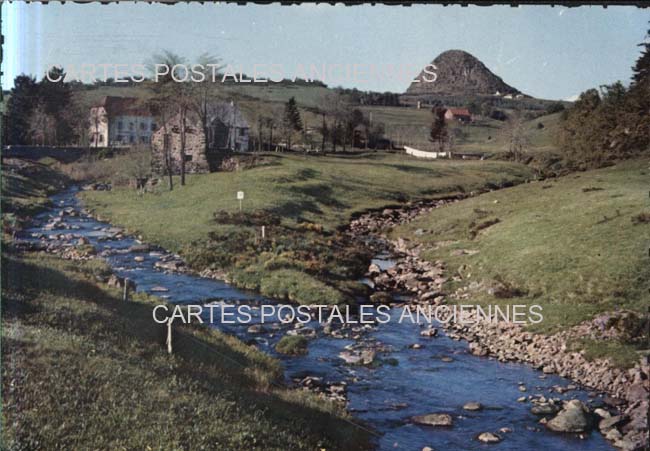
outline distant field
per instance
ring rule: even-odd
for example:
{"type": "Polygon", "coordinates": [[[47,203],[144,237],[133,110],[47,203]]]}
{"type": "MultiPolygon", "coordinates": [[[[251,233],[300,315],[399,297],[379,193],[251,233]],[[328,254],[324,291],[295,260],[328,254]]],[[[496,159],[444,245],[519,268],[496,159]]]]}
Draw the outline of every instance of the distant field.
{"type": "MultiPolygon", "coordinates": [[[[235,100],[247,119],[254,133],[257,133],[257,125],[259,117],[274,117],[279,124],[283,113],[284,103],[291,97],[295,97],[301,110],[302,119],[306,128],[316,130],[322,125],[322,118],[318,112],[324,106],[327,95],[332,93],[331,89],[319,86],[291,85],[224,85],[216,93],[222,100],[235,100]]],[[[408,145],[425,150],[433,147],[428,137],[433,116],[429,108],[368,106],[357,106],[372,122],[384,124],[387,138],[391,139],[396,145],[408,145]]],[[[454,135],[453,148],[458,151],[470,151],[492,153],[502,152],[508,148],[507,141],[504,135],[504,122],[486,118],[476,117],[475,121],[467,125],[450,123],[450,129],[454,135]]],[[[528,142],[525,149],[531,152],[555,150],[554,138],[560,114],[556,113],[526,122],[524,127],[528,142]],[[543,128],[537,128],[539,123],[544,124],[543,128]]],[[[77,92],[76,96],[86,109],[106,95],[129,96],[146,99],[152,96],[152,91],[144,84],[131,87],[101,87],[77,92]]],[[[315,146],[320,145],[321,138],[319,133],[315,132],[313,139],[315,146]]],[[[263,139],[267,139],[268,131],[265,127],[263,139]]],[[[275,132],[277,137],[280,133],[278,128],[275,132]]]]}
{"type": "Polygon", "coordinates": [[[650,160],[622,162],[615,167],[570,175],[559,179],[526,184],[485,194],[432,212],[410,224],[399,227],[392,232],[394,237],[407,237],[430,247],[423,255],[431,261],[441,259],[448,263],[450,275],[463,265],[462,274],[471,274],[463,283],[499,280],[522,293],[511,299],[496,299],[482,291],[472,296],[470,301],[513,303],[538,303],[544,306],[545,321],[535,328],[548,333],[590,318],[595,314],[606,310],[629,309],[642,311],[650,305],[650,266],[648,262],[648,247],[650,243],[650,224],[633,222],[642,212],[650,214],[648,199],[648,182],[650,178],[650,160]],[[457,255],[460,249],[480,252],[473,255],[457,255]]]}
{"type": "MultiPolygon", "coordinates": [[[[433,145],[428,138],[433,117],[430,109],[421,109],[398,107],[389,107],[371,106],[361,108],[366,115],[372,115],[373,121],[383,122],[386,126],[386,134],[398,145],[408,145],[423,150],[433,149],[433,145]]],[[[453,139],[452,150],[471,152],[500,153],[508,150],[507,124],[502,121],[477,116],[470,124],[449,123],[449,132],[453,139]]],[[[526,138],[525,151],[534,153],[541,151],[556,151],[556,145],[554,139],[558,131],[560,112],[527,121],[523,124],[523,132],[526,138]],[[542,123],[542,127],[537,126],[542,123]]]]}
{"type": "Polygon", "coordinates": [[[527,166],[495,161],[423,161],[396,154],[370,153],[354,156],[309,156],[265,154],[266,165],[243,171],[189,176],[186,187],[176,186],[173,192],[168,192],[163,185],[156,193],[139,196],[135,191],[123,188],[107,192],[83,192],[83,199],[102,216],[143,235],[145,239],[182,254],[205,267],[236,257],[237,279],[245,288],[258,289],[264,294],[303,303],[323,302],[338,303],[345,301],[337,290],[344,289],[350,279],[356,280],[358,270],[365,271],[364,262],[348,244],[333,244],[331,234],[336,228],[347,224],[352,214],[370,208],[379,208],[386,205],[474,190],[483,187],[488,183],[498,185],[505,182],[520,182],[534,177],[532,172],[527,166]],[[228,223],[217,223],[214,219],[214,212],[238,213],[236,193],[244,190],[243,210],[245,215],[262,210],[281,217],[283,228],[276,232],[269,231],[268,239],[273,241],[272,248],[258,249],[252,237],[260,234],[259,227],[228,223]],[[211,242],[210,233],[220,234],[220,238],[211,242]],[[303,223],[312,223],[306,231],[303,223]]]}

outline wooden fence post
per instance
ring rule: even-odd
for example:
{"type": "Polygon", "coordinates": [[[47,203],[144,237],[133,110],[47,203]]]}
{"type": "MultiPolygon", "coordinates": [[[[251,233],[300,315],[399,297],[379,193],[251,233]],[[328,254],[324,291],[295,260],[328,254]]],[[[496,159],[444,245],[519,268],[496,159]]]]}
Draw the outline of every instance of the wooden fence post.
{"type": "Polygon", "coordinates": [[[172,324],[173,318],[169,318],[167,324],[167,337],[166,342],[168,354],[172,354],[173,353],[172,340],[172,324]]]}
{"type": "Polygon", "coordinates": [[[129,280],[126,276],[124,279],[123,296],[123,300],[124,302],[128,301],[128,297],[129,293],[128,294],[129,287],[128,289],[129,284],[129,280]]]}

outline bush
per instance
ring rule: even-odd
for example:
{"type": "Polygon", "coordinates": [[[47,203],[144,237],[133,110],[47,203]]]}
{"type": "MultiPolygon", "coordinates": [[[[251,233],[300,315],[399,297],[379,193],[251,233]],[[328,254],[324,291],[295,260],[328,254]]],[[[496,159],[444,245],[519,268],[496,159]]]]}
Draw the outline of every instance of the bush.
{"type": "Polygon", "coordinates": [[[88,157],[81,161],[66,165],[61,168],[64,173],[72,179],[79,182],[95,182],[110,183],[115,186],[127,186],[134,181],[141,180],[145,180],[151,178],[151,153],[148,147],[144,146],[135,146],[132,148],[119,154],[111,152],[111,155],[95,154],[88,157]]]}
{"type": "Polygon", "coordinates": [[[223,210],[221,210],[214,213],[214,218],[217,223],[248,226],[263,226],[279,225],[281,222],[281,218],[276,214],[263,210],[258,210],[251,212],[243,212],[239,211],[235,212],[230,212],[223,210]]]}
{"type": "Polygon", "coordinates": [[[646,224],[650,223],[650,213],[648,212],[643,212],[632,217],[632,223],[636,225],[641,224],[646,224]]]}
{"type": "Polygon", "coordinates": [[[565,105],[559,102],[556,102],[551,104],[546,108],[546,114],[552,114],[560,112],[565,110],[565,105]]]}
{"type": "Polygon", "coordinates": [[[490,114],[490,118],[500,121],[505,121],[509,118],[508,117],[504,111],[496,109],[494,109],[490,114]]]}
{"type": "Polygon", "coordinates": [[[301,336],[296,336],[284,335],[275,346],[275,350],[279,353],[287,355],[303,355],[307,353],[308,340],[301,336]]]}

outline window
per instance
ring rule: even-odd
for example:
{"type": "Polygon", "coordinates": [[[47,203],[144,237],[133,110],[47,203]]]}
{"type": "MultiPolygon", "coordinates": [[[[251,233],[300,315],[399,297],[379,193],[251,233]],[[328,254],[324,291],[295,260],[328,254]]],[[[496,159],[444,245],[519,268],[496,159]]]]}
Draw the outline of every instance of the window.
{"type": "Polygon", "coordinates": [[[146,128],[146,124],[143,122],[141,122],[140,125],[140,130],[144,131],[146,128]]]}
{"type": "Polygon", "coordinates": [[[99,142],[102,143],[103,143],[104,137],[104,136],[100,134],[99,137],[99,142]]]}
{"type": "Polygon", "coordinates": [[[132,132],[134,129],[134,124],[135,123],[131,122],[129,124],[129,128],[132,132]]]}
{"type": "Polygon", "coordinates": [[[152,121],[150,128],[151,131],[154,131],[156,127],[156,124],[153,122],[152,121]]]}
{"type": "Polygon", "coordinates": [[[135,136],[131,135],[130,135],[129,139],[130,143],[135,143],[135,136]]]}
{"type": "Polygon", "coordinates": [[[188,162],[192,161],[192,157],[194,156],[191,155],[187,155],[186,153],[185,157],[185,161],[188,162]]]}
{"type": "Polygon", "coordinates": [[[150,143],[149,142],[149,138],[146,136],[142,136],[141,139],[141,143],[146,144],[150,143]]]}
{"type": "Polygon", "coordinates": [[[118,130],[122,130],[123,128],[123,123],[122,121],[118,121],[118,130]]]}

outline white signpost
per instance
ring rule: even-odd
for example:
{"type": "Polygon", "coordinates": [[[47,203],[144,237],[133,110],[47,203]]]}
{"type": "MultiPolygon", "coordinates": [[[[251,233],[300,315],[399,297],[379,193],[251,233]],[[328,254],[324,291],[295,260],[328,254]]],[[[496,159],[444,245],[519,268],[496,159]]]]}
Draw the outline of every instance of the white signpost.
{"type": "Polygon", "coordinates": [[[238,191],[237,194],[237,198],[239,201],[239,208],[241,212],[242,210],[242,202],[244,198],[244,192],[242,191],[238,191]]]}

